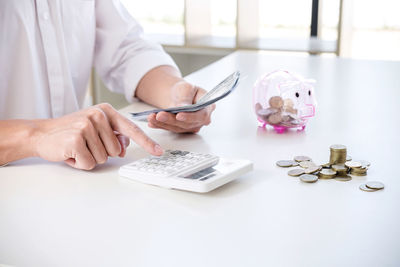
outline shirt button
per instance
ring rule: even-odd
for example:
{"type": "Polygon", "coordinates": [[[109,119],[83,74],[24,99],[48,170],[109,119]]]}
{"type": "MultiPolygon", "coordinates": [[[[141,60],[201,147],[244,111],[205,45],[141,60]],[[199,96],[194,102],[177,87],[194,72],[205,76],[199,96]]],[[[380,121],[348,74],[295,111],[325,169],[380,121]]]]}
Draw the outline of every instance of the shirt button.
{"type": "Polygon", "coordinates": [[[49,13],[48,12],[44,12],[43,15],[42,14],[44,20],[48,20],[49,18],[49,13]]]}

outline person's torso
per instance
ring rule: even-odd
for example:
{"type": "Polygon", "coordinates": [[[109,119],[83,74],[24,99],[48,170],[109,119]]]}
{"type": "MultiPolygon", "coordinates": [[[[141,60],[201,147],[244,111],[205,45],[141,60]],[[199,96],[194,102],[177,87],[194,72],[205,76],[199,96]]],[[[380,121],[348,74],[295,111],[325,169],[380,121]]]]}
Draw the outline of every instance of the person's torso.
{"type": "Polygon", "coordinates": [[[58,117],[77,110],[81,108],[90,74],[94,54],[96,25],[95,12],[95,0],[0,0],[0,119],[7,119],[22,118],[26,119],[58,117]]]}

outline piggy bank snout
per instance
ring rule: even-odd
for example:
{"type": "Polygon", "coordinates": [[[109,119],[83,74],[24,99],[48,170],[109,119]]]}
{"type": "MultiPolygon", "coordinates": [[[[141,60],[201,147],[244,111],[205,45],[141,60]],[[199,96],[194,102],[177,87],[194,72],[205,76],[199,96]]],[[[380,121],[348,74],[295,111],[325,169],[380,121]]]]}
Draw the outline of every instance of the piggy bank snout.
{"type": "Polygon", "coordinates": [[[314,116],[315,114],[315,105],[311,104],[305,104],[300,107],[299,110],[299,117],[302,118],[309,118],[314,116]]]}

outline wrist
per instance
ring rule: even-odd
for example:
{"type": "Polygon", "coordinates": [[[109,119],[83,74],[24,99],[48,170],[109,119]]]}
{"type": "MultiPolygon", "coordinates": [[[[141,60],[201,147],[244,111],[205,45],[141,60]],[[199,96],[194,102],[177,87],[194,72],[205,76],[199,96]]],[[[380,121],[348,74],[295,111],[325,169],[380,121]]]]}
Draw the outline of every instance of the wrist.
{"type": "Polygon", "coordinates": [[[37,120],[29,121],[26,126],[25,137],[24,141],[25,140],[27,140],[26,147],[30,157],[39,157],[38,146],[43,135],[43,125],[46,120],[42,119],[44,120],[37,120]]]}

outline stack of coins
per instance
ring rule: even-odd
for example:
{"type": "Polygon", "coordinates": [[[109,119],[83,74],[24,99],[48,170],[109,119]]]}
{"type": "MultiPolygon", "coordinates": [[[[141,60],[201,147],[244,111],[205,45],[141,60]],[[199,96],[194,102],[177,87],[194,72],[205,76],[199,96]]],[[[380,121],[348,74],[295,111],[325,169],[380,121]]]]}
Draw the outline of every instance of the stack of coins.
{"type": "Polygon", "coordinates": [[[331,165],[336,164],[343,164],[346,162],[347,158],[347,148],[345,147],[347,146],[335,144],[337,145],[332,145],[330,148],[330,160],[329,162],[331,165]]]}
{"type": "MultiPolygon", "coordinates": [[[[288,176],[299,177],[301,181],[308,183],[313,183],[321,179],[334,179],[337,181],[344,181],[342,182],[353,180],[351,175],[358,176],[365,176],[370,165],[369,161],[361,160],[354,160],[349,156],[347,154],[347,148],[343,145],[332,145],[330,148],[330,159],[329,163],[319,165],[313,162],[311,158],[307,156],[297,156],[292,160],[281,160],[276,163],[279,167],[283,167],[287,168],[292,167],[301,167],[299,168],[289,170],[288,176]]],[[[376,182],[370,183],[360,186],[360,190],[371,192],[383,189],[383,184],[376,182]]]]}
{"type": "Polygon", "coordinates": [[[364,165],[360,162],[356,161],[349,161],[348,163],[347,161],[345,165],[349,168],[349,173],[352,175],[361,176],[365,176],[367,173],[368,167],[367,163],[366,165],[364,165]]]}
{"type": "Polygon", "coordinates": [[[298,110],[294,108],[294,102],[289,98],[283,99],[279,96],[273,96],[268,100],[269,108],[264,108],[259,102],[255,106],[256,112],[259,118],[264,121],[272,125],[278,125],[290,127],[293,126],[297,126],[302,123],[297,116],[298,110]]]}

